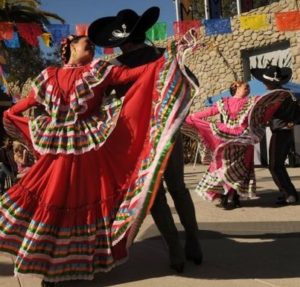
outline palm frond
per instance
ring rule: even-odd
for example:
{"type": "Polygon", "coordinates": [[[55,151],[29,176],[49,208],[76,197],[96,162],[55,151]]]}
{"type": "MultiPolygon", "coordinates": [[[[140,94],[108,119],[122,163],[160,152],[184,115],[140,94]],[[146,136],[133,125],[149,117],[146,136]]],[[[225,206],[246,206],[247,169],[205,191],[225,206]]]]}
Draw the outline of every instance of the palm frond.
{"type": "Polygon", "coordinates": [[[0,20],[2,21],[25,22],[36,22],[44,24],[49,24],[51,19],[59,21],[63,23],[65,22],[63,18],[62,18],[58,15],[57,14],[46,11],[44,11],[32,6],[11,5],[7,5],[5,9],[6,10],[0,10],[0,20]]]}
{"type": "Polygon", "coordinates": [[[5,2],[7,3],[4,3],[8,6],[26,6],[26,5],[37,8],[38,7],[40,6],[41,2],[36,0],[6,0],[5,2]]]}

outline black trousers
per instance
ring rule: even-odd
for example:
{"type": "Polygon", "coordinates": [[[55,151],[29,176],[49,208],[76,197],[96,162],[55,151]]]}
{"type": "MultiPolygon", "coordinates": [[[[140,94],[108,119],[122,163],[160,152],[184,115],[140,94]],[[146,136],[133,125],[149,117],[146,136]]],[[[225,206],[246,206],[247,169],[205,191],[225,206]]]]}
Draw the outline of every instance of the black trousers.
{"type": "Polygon", "coordinates": [[[298,198],[298,195],[294,185],[292,183],[285,166],[285,161],[287,157],[289,152],[293,146],[293,134],[292,130],[279,130],[273,132],[271,138],[269,150],[269,169],[275,183],[281,192],[282,192],[287,196],[292,195],[298,198]]]}
{"type": "Polygon", "coordinates": [[[166,191],[163,184],[164,179],[168,190],[174,202],[175,207],[181,222],[185,229],[187,238],[197,237],[198,228],[195,213],[194,205],[189,191],[186,187],[184,181],[184,169],[183,146],[181,134],[179,134],[174,147],[169,158],[166,169],[164,173],[164,177],[162,181],[155,200],[151,210],[152,216],[159,230],[165,239],[168,245],[171,246],[178,240],[178,233],[173,219],[171,210],[167,202],[166,191]]]}

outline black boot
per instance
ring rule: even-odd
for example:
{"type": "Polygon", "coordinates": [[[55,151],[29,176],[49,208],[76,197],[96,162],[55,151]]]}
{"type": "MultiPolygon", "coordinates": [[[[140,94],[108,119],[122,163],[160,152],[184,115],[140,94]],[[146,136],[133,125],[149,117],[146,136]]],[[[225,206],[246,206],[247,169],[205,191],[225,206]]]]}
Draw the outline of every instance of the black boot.
{"type": "Polygon", "coordinates": [[[167,244],[169,248],[169,253],[170,267],[178,273],[183,273],[184,269],[184,256],[183,249],[181,245],[179,240],[175,240],[173,237],[170,243],[170,240],[167,244]]]}
{"type": "Polygon", "coordinates": [[[221,194],[220,199],[220,203],[216,206],[226,209],[228,208],[228,200],[229,194],[227,193],[228,194],[223,195],[225,194],[221,194]]]}
{"type": "Polygon", "coordinates": [[[237,208],[241,207],[240,198],[240,197],[236,190],[234,190],[233,193],[232,202],[233,208],[237,208]]]}
{"type": "Polygon", "coordinates": [[[41,287],[53,287],[57,286],[57,284],[53,282],[50,282],[42,280],[41,285],[41,287]]]}
{"type": "Polygon", "coordinates": [[[184,252],[179,239],[179,235],[173,219],[171,211],[167,203],[163,186],[158,190],[157,196],[151,209],[151,213],[153,218],[156,225],[163,237],[168,247],[169,255],[170,267],[178,273],[182,273],[184,270],[184,252]]]}
{"type": "Polygon", "coordinates": [[[195,236],[186,238],[185,251],[186,259],[190,261],[192,261],[197,265],[201,265],[203,260],[203,255],[200,243],[196,235],[195,236]]]}

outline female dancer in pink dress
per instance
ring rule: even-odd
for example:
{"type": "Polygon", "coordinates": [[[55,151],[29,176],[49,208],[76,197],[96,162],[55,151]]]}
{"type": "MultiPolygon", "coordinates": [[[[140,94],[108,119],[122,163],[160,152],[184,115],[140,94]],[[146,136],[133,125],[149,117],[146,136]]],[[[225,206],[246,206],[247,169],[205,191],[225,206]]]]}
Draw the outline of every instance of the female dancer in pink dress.
{"type": "Polygon", "coordinates": [[[238,81],[234,81],[230,87],[231,97],[224,98],[220,100],[211,107],[207,108],[202,111],[189,115],[186,120],[187,124],[195,128],[199,134],[202,142],[213,154],[213,158],[206,172],[196,187],[196,192],[200,194],[203,198],[212,200],[221,197],[221,205],[227,207],[228,196],[233,196],[233,207],[240,207],[239,196],[250,197],[254,195],[256,187],[254,168],[254,149],[253,144],[259,141],[259,137],[249,126],[250,114],[253,113],[256,123],[259,118],[259,129],[257,126],[257,133],[268,120],[279,105],[274,103],[271,108],[267,106],[266,102],[273,103],[275,100],[274,96],[265,98],[260,107],[253,112],[253,107],[261,97],[248,97],[250,91],[249,86],[246,82],[238,81]],[[215,122],[203,120],[214,115],[219,115],[219,119],[215,122]]]}

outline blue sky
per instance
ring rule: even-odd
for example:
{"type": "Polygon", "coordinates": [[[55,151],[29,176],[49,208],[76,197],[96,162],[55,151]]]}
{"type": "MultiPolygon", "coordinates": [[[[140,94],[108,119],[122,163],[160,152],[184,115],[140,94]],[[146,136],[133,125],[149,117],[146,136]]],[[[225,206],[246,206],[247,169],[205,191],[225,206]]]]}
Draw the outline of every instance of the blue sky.
{"type": "Polygon", "coordinates": [[[66,23],[71,25],[71,27],[77,24],[84,23],[90,24],[89,23],[98,18],[108,16],[113,16],[117,14],[119,10],[126,9],[134,9],[138,14],[142,14],[147,9],[152,6],[156,6],[160,7],[160,17],[158,21],[167,23],[168,31],[169,36],[173,33],[172,24],[176,19],[175,5],[173,0],[111,0],[109,1],[101,0],[41,0],[42,3],[40,9],[55,13],[65,19],[66,23]]]}

